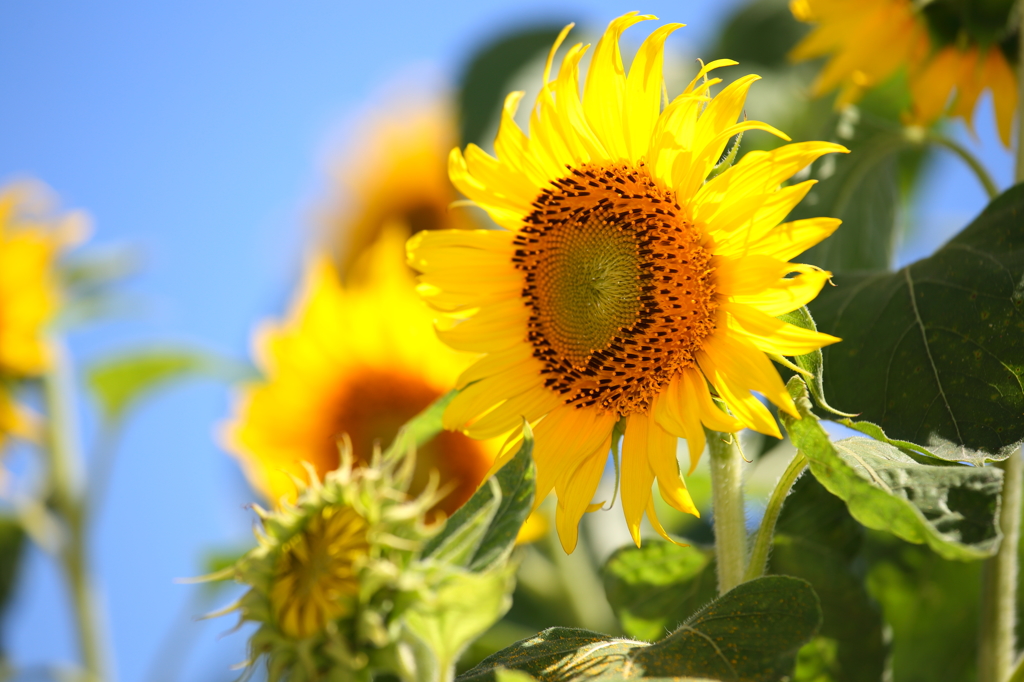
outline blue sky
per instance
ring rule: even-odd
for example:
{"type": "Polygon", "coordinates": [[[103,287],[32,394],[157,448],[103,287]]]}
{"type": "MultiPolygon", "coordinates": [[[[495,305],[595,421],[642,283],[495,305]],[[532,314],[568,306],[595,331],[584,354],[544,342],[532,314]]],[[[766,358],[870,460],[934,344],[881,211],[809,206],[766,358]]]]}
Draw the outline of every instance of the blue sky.
{"type": "MultiPolygon", "coordinates": [[[[375,3],[226,1],[214,3],[183,0],[175,3],[84,2],[4,3],[0,10],[0,180],[32,175],[54,187],[66,207],[84,208],[94,217],[97,245],[131,243],[146,255],[145,271],[128,288],[147,304],[144,314],[75,333],[71,348],[80,364],[115,349],[156,340],[196,344],[239,359],[247,354],[249,333],[257,320],[280,311],[296,276],[309,213],[323,195],[327,150],[384,85],[412,72],[452,78],[471,48],[511,25],[539,19],[573,20],[595,28],[634,6],[610,1],[375,3]]],[[[253,517],[243,506],[252,498],[233,463],[216,447],[211,432],[227,411],[227,390],[213,383],[194,383],[163,394],[139,409],[125,434],[107,499],[94,526],[94,562],[108,608],[119,680],[234,680],[227,666],[244,659],[244,634],[217,637],[234,625],[230,619],[193,624],[195,588],[172,584],[172,578],[197,574],[204,551],[248,543],[253,517]],[[160,649],[172,626],[196,639],[190,650],[160,649]]],[[[62,583],[47,557],[34,551],[24,569],[17,599],[4,624],[4,645],[17,666],[74,660],[75,650],[62,583]]],[[[926,254],[978,212],[986,200],[971,176],[950,158],[937,164],[914,215],[928,229],[911,235],[901,255],[903,261],[926,254]]],[[[639,9],[690,24],[671,40],[693,55],[734,2],[691,2],[649,2],[639,9]]],[[[956,133],[976,148],[1005,187],[1010,179],[1011,158],[997,146],[987,100],[979,113],[979,143],[956,133]]]]}

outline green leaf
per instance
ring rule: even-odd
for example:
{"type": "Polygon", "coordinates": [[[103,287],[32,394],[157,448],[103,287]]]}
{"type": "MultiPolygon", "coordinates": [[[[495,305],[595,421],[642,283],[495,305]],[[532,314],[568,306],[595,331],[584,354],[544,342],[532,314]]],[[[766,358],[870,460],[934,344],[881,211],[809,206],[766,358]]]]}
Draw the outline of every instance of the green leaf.
{"type": "Polygon", "coordinates": [[[405,456],[410,449],[417,450],[432,440],[444,430],[442,422],[444,413],[451,400],[458,394],[458,390],[451,390],[437,399],[403,426],[385,452],[383,456],[384,461],[389,461],[395,457],[405,456]]]}
{"type": "Polygon", "coordinates": [[[583,677],[594,677],[604,673],[613,674],[621,670],[630,651],[636,647],[647,645],[635,641],[613,638],[607,635],[583,629],[555,627],[547,629],[530,638],[521,641],[484,659],[481,663],[457,678],[459,682],[495,682],[497,669],[507,669],[523,671],[544,682],[561,682],[583,677]]]}
{"type": "Polygon", "coordinates": [[[518,531],[532,510],[535,487],[535,472],[531,456],[533,443],[532,432],[525,424],[524,439],[520,451],[448,519],[444,530],[428,542],[423,551],[423,557],[464,565],[477,572],[485,571],[505,561],[513,549],[518,531]]]}
{"type": "Polygon", "coordinates": [[[481,48],[470,58],[460,81],[458,103],[461,119],[461,137],[463,145],[473,143],[483,146],[490,141],[482,140],[483,136],[500,114],[504,100],[509,91],[513,79],[520,70],[534,59],[550,50],[559,33],[565,24],[547,24],[516,30],[491,41],[481,48]]]}
{"type": "Polygon", "coordinates": [[[837,682],[876,682],[882,678],[888,653],[883,632],[883,624],[880,610],[871,600],[860,577],[852,571],[846,557],[829,547],[809,541],[806,537],[776,534],[770,562],[770,572],[798,577],[808,581],[820,599],[822,614],[822,626],[818,636],[808,647],[816,652],[814,659],[818,668],[813,675],[798,669],[795,681],[825,679],[837,682]]]}
{"type": "Polygon", "coordinates": [[[680,546],[666,542],[650,542],[640,547],[626,546],[615,552],[607,561],[602,571],[606,596],[623,629],[629,636],[646,641],[657,640],[679,623],[685,620],[717,596],[717,584],[713,552],[688,546],[680,546]]]}
{"type": "MultiPolygon", "coordinates": [[[[834,409],[827,403],[824,393],[824,368],[822,350],[818,349],[809,353],[794,357],[795,364],[810,375],[808,386],[811,394],[819,408],[840,416],[848,417],[855,416],[834,409]]],[[[806,305],[789,313],[779,316],[780,320],[811,331],[818,331],[814,321],[806,305]]]]}
{"type": "Polygon", "coordinates": [[[888,653],[880,610],[867,593],[863,584],[861,551],[866,530],[850,514],[844,502],[827,491],[812,474],[799,477],[785,502],[776,527],[776,533],[768,572],[799,577],[808,581],[820,599],[823,617],[820,633],[800,651],[793,682],[876,682],[882,677],[888,653]]]}
{"type": "Polygon", "coordinates": [[[459,678],[460,682],[492,682],[498,668],[521,670],[544,682],[562,682],[596,678],[602,682],[643,678],[738,680],[745,682],[773,682],[792,671],[797,650],[814,635],[821,618],[817,597],[805,581],[792,577],[772,576],[742,584],[695,614],[673,633],[656,644],[614,638],[591,631],[567,628],[551,628],[491,656],[459,678]]]}
{"type": "Polygon", "coordinates": [[[787,576],[770,576],[741,584],[706,607],[688,620],[670,636],[649,647],[635,650],[629,658],[644,670],[644,676],[689,676],[757,682],[773,682],[792,672],[798,650],[814,636],[821,623],[821,612],[817,596],[807,581],[787,576]]]}
{"type": "MultiPolygon", "coordinates": [[[[452,671],[460,655],[472,641],[481,635],[507,611],[511,604],[511,594],[514,584],[514,567],[507,564],[496,569],[480,573],[465,571],[457,571],[448,576],[440,586],[422,594],[402,616],[403,625],[429,649],[436,661],[441,680],[452,679],[445,671],[452,671]]],[[[417,679],[432,679],[418,674],[417,679]]]]}
{"type": "Polygon", "coordinates": [[[845,340],[823,351],[832,399],[840,408],[860,413],[862,418],[875,423],[893,438],[924,443],[936,455],[949,460],[974,462],[1003,459],[1024,439],[1024,307],[1024,185],[1016,185],[992,202],[976,220],[935,254],[893,273],[840,277],[811,306],[821,329],[845,340]]]}
{"type": "Polygon", "coordinates": [[[93,363],[86,369],[86,383],[100,404],[106,419],[113,421],[119,420],[140,401],[171,384],[187,379],[203,377],[232,382],[252,377],[252,371],[238,363],[214,355],[204,351],[182,348],[161,348],[123,352],[93,363]]]}
{"type": "Polygon", "coordinates": [[[946,561],[923,546],[908,544],[878,533],[870,533],[865,559],[868,566],[866,584],[869,591],[882,607],[885,621],[891,630],[891,677],[898,682],[937,680],[944,682],[974,682],[977,678],[976,666],[982,562],[946,561]]]}
{"type": "Polygon", "coordinates": [[[1000,538],[997,521],[1003,471],[993,467],[922,465],[892,445],[865,438],[850,438],[833,444],[811,411],[806,386],[798,377],[793,377],[787,385],[802,418],[795,419],[786,414],[779,414],[793,443],[809,459],[811,472],[831,492],[845,501],[852,516],[869,528],[884,530],[912,543],[926,543],[944,558],[964,560],[980,559],[990,556],[997,550],[1000,538]]]}

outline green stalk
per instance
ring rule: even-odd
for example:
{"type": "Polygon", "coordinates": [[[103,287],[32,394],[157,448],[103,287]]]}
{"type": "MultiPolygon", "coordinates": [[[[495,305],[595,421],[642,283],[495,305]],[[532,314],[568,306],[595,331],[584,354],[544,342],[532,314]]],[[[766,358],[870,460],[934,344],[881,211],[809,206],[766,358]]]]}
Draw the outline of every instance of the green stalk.
{"type": "MultiPolygon", "coordinates": [[[[1015,637],[1018,558],[1024,465],[1024,447],[999,465],[1004,471],[1004,484],[999,521],[1003,536],[997,555],[986,562],[983,575],[982,610],[979,649],[979,682],[1024,682],[1024,661],[1020,661],[1011,673],[1016,655],[1015,637]]],[[[1024,106],[1017,102],[1017,136],[1015,182],[1024,182],[1024,106]]],[[[1018,93],[1024,93],[1024,40],[1020,40],[1017,69],[1018,93]]],[[[1017,18],[1020,35],[1024,37],[1024,2],[1017,6],[1017,18]]]]}
{"type": "Polygon", "coordinates": [[[743,459],[738,444],[738,434],[724,434],[707,430],[707,441],[709,446],[712,489],[713,517],[719,594],[724,594],[742,582],[746,571],[747,539],[745,524],[742,472],[743,459]]]}
{"type": "Polygon", "coordinates": [[[1019,451],[998,465],[1004,470],[1004,483],[999,520],[1000,527],[1003,537],[997,554],[986,561],[983,570],[981,622],[979,634],[979,682],[1005,682],[1010,676],[1015,656],[1015,636],[1017,577],[1017,557],[1019,541],[1022,477],[1024,470],[1024,461],[1019,451]]]}
{"type": "Polygon", "coordinates": [[[967,149],[953,140],[931,131],[927,137],[929,141],[950,150],[963,160],[972,170],[985,190],[990,201],[998,196],[1000,192],[994,180],[978,159],[967,149]]]}
{"type": "Polygon", "coordinates": [[[766,508],[762,522],[755,538],[750,557],[750,561],[744,577],[744,582],[756,579],[764,575],[769,553],[772,545],[776,524],[784,502],[796,480],[801,475],[808,465],[806,457],[802,453],[797,452],[787,467],[773,491],[766,508]]]}
{"type": "Polygon", "coordinates": [[[58,554],[73,602],[74,617],[81,656],[87,680],[97,682],[106,679],[104,658],[105,648],[97,601],[89,571],[87,557],[85,499],[81,485],[82,460],[79,448],[79,437],[74,398],[73,377],[66,349],[59,341],[53,340],[50,345],[53,358],[52,367],[44,378],[48,431],[46,449],[48,454],[50,503],[65,525],[67,535],[58,554]]]}

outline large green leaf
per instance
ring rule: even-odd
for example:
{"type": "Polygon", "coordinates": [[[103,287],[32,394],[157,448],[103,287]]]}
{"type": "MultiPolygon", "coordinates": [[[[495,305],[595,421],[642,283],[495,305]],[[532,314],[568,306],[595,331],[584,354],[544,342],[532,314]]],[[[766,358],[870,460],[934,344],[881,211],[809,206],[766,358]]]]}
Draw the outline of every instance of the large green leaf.
{"type": "Polygon", "coordinates": [[[139,402],[152,394],[177,382],[193,378],[208,378],[231,382],[252,378],[252,371],[239,363],[196,349],[167,347],[121,352],[89,365],[86,371],[87,384],[100,404],[106,419],[113,421],[123,418],[127,412],[139,402]]]}
{"type": "Polygon", "coordinates": [[[519,452],[490,479],[461,507],[448,520],[443,531],[432,539],[424,548],[423,556],[467,566],[473,571],[483,572],[505,561],[514,547],[517,533],[532,510],[535,487],[535,472],[531,456],[533,441],[529,426],[525,425],[524,439],[519,452]]]}
{"type": "Polygon", "coordinates": [[[852,515],[866,527],[887,531],[912,543],[926,543],[944,558],[966,560],[986,558],[996,551],[1000,539],[997,520],[1003,471],[993,467],[923,465],[894,446],[867,438],[852,438],[832,443],[812,412],[805,384],[795,376],[787,385],[802,418],[797,419],[785,414],[780,415],[794,445],[809,459],[811,472],[831,492],[845,501],[852,515]]]}
{"type": "Polygon", "coordinates": [[[520,70],[534,59],[550,50],[564,23],[553,23],[519,29],[503,35],[485,44],[470,58],[461,78],[458,97],[462,143],[484,145],[483,135],[497,119],[514,77],[520,70]]]}
{"type": "Polygon", "coordinates": [[[717,583],[713,552],[689,546],[680,546],[667,542],[649,542],[640,547],[625,546],[614,553],[607,561],[602,571],[606,595],[623,629],[629,636],[646,641],[657,640],[717,596],[717,583]]]}
{"type": "Polygon", "coordinates": [[[491,682],[500,668],[521,670],[544,682],[561,682],[597,678],[604,682],[623,679],[658,678],[727,680],[741,682],[773,682],[792,672],[797,650],[812,638],[820,623],[821,614],[817,598],[806,581],[791,577],[772,576],[742,584],[708,605],[685,621],[676,631],[656,644],[614,638],[590,631],[565,628],[552,628],[492,655],[459,678],[461,682],[491,682]]]}
{"type": "Polygon", "coordinates": [[[833,404],[879,425],[892,438],[923,443],[938,456],[951,460],[975,462],[1005,458],[1024,438],[1024,264],[1024,185],[1015,186],[996,199],[973,223],[932,256],[895,272],[836,278],[837,287],[828,287],[811,306],[820,329],[844,339],[823,351],[833,404]]]}
{"type": "Polygon", "coordinates": [[[866,592],[861,575],[860,556],[865,530],[850,514],[844,502],[827,491],[813,475],[803,475],[796,483],[786,500],[778,521],[769,567],[769,573],[792,575],[808,580],[821,602],[823,618],[819,635],[800,651],[793,682],[877,682],[882,676],[888,652],[880,610],[866,592]]]}
{"type": "Polygon", "coordinates": [[[726,680],[772,682],[792,673],[797,651],[813,637],[821,623],[821,612],[818,599],[810,585],[801,579],[785,576],[770,576],[741,584],[709,605],[689,619],[669,637],[649,647],[636,650],[630,658],[644,670],[644,676],[670,677],[684,675],[726,680]]]}
{"type": "Polygon", "coordinates": [[[893,682],[973,682],[977,679],[976,668],[981,575],[982,563],[944,560],[923,546],[907,544],[889,536],[871,532],[865,553],[867,569],[866,584],[870,593],[881,605],[886,623],[891,629],[891,669],[893,682]]]}

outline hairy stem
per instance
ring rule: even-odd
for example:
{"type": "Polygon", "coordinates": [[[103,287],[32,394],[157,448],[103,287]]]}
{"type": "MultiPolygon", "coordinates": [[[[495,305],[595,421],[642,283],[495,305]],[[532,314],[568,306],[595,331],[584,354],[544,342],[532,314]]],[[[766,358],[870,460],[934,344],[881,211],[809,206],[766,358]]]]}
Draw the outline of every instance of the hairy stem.
{"type": "Polygon", "coordinates": [[[998,196],[1000,192],[997,185],[983,165],[970,151],[955,141],[931,131],[927,138],[930,142],[943,147],[951,151],[964,161],[971,169],[985,190],[990,201],[998,196]]]}
{"type": "Polygon", "coordinates": [[[73,602],[74,617],[81,656],[87,679],[94,682],[106,679],[104,665],[105,649],[97,600],[92,584],[87,558],[85,497],[81,488],[81,459],[72,374],[66,350],[61,342],[53,341],[50,345],[53,360],[51,369],[43,380],[48,414],[48,434],[46,446],[48,457],[50,503],[64,523],[67,535],[60,551],[59,556],[73,602]]]}
{"type": "Polygon", "coordinates": [[[1024,460],[1019,450],[999,465],[1004,471],[1004,483],[999,521],[1003,537],[997,554],[986,561],[983,571],[983,579],[981,625],[979,635],[979,682],[1006,682],[1010,675],[1015,655],[1015,617],[1017,585],[1017,559],[1020,526],[1022,475],[1024,471],[1024,460]]]}
{"type": "Polygon", "coordinates": [[[744,581],[753,580],[763,576],[774,535],[776,524],[784,502],[796,480],[801,475],[808,465],[806,457],[798,451],[787,467],[773,491],[766,507],[763,519],[754,541],[745,575],[744,581]]]}
{"type": "Polygon", "coordinates": [[[713,516],[719,594],[724,594],[741,583],[746,569],[747,539],[745,524],[742,471],[743,458],[738,445],[738,435],[707,431],[707,439],[709,447],[712,490],[713,516]]]}

